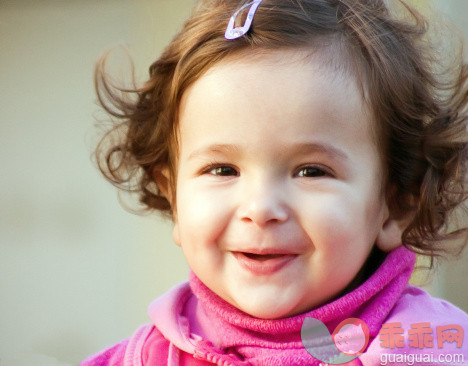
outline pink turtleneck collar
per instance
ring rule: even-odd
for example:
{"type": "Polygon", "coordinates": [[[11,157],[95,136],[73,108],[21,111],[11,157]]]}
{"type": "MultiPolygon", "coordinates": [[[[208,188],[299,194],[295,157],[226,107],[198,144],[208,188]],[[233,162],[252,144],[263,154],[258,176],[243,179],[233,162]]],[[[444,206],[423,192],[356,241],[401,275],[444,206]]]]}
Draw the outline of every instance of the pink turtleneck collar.
{"type": "Polygon", "coordinates": [[[301,328],[305,317],[312,317],[321,321],[332,331],[342,320],[352,317],[361,319],[368,325],[371,340],[377,335],[389,313],[399,298],[406,286],[413,270],[415,261],[415,254],[403,247],[399,247],[388,254],[381,266],[358,288],[327,304],[303,314],[288,318],[272,320],[254,318],[232,306],[210,290],[191,272],[190,277],[190,287],[186,284],[179,286],[166,296],[157,300],[150,305],[149,314],[159,331],[178,348],[186,352],[195,354],[197,358],[207,358],[207,354],[219,354],[230,359],[231,364],[243,364],[243,359],[254,365],[288,365],[311,364],[311,357],[303,347],[300,336],[301,328]]]}

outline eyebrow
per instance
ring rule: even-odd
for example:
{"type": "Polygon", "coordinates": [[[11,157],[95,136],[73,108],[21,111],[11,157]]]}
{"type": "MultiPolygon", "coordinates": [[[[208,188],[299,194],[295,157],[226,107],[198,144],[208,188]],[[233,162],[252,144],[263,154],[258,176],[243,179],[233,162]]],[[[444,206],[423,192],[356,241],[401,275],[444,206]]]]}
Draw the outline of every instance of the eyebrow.
{"type": "MultiPolygon", "coordinates": [[[[312,153],[321,153],[327,155],[334,160],[347,161],[350,157],[343,150],[339,148],[326,143],[305,142],[301,142],[285,148],[283,147],[278,150],[278,152],[290,150],[289,151],[294,154],[298,153],[304,155],[312,153]]],[[[241,149],[241,145],[229,144],[212,144],[193,151],[189,156],[188,160],[196,158],[200,156],[215,154],[217,153],[222,154],[239,154],[241,149]]]]}
{"type": "Polygon", "coordinates": [[[316,153],[322,153],[327,155],[334,160],[338,160],[347,161],[349,158],[348,154],[341,149],[330,144],[326,143],[322,143],[304,142],[293,146],[295,152],[298,152],[303,154],[316,153]]]}

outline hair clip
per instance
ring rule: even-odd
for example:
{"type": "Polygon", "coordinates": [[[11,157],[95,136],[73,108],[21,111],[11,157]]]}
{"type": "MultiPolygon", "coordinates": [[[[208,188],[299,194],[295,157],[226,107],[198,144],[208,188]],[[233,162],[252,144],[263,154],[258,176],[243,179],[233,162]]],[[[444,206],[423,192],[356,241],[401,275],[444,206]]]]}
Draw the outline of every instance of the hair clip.
{"type": "Polygon", "coordinates": [[[230,40],[232,39],[236,39],[246,34],[250,28],[253,20],[254,15],[258,7],[263,0],[255,0],[243,6],[232,15],[229,22],[225,32],[225,38],[230,40]],[[238,27],[234,28],[235,19],[240,12],[247,7],[251,6],[247,15],[246,20],[243,26],[238,27]]]}

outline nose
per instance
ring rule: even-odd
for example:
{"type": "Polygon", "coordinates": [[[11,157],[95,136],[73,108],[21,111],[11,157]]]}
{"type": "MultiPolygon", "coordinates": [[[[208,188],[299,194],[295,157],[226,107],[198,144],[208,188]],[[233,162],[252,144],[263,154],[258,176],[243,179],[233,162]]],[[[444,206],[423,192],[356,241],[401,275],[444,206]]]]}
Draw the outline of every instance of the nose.
{"type": "Polygon", "coordinates": [[[289,209],[283,197],[284,193],[284,189],[281,189],[278,185],[257,183],[258,184],[247,184],[244,190],[240,194],[242,195],[240,204],[238,207],[238,217],[242,222],[253,223],[261,227],[274,223],[281,223],[287,221],[289,216],[289,209]]]}

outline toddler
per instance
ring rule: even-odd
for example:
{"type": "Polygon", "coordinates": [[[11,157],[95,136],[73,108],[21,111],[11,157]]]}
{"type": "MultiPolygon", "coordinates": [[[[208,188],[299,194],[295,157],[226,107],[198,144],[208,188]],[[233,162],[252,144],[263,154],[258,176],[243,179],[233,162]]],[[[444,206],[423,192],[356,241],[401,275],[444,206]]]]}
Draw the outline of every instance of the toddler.
{"type": "Polygon", "coordinates": [[[249,3],[236,0],[199,0],[186,24],[150,68],[150,79],[136,93],[137,101],[122,98],[122,92],[111,88],[103,69],[104,61],[97,65],[96,78],[99,101],[110,114],[123,120],[100,143],[96,152],[100,169],[109,180],[123,189],[138,190],[142,204],[172,217],[174,242],[181,247],[191,269],[190,280],[173,288],[149,306],[150,323],[142,326],[129,338],[87,359],[80,365],[311,365],[347,363],[351,365],[403,364],[450,364],[456,357],[468,359],[468,348],[462,332],[468,329],[468,315],[446,301],[432,298],[424,291],[408,284],[417,253],[433,258],[448,252],[443,240],[461,238],[460,248],[466,240],[467,227],[449,228],[449,219],[467,197],[466,181],[468,72],[460,58],[450,73],[435,72],[434,56],[425,36],[427,22],[413,9],[402,2],[398,12],[382,0],[257,0],[249,3]]]}

